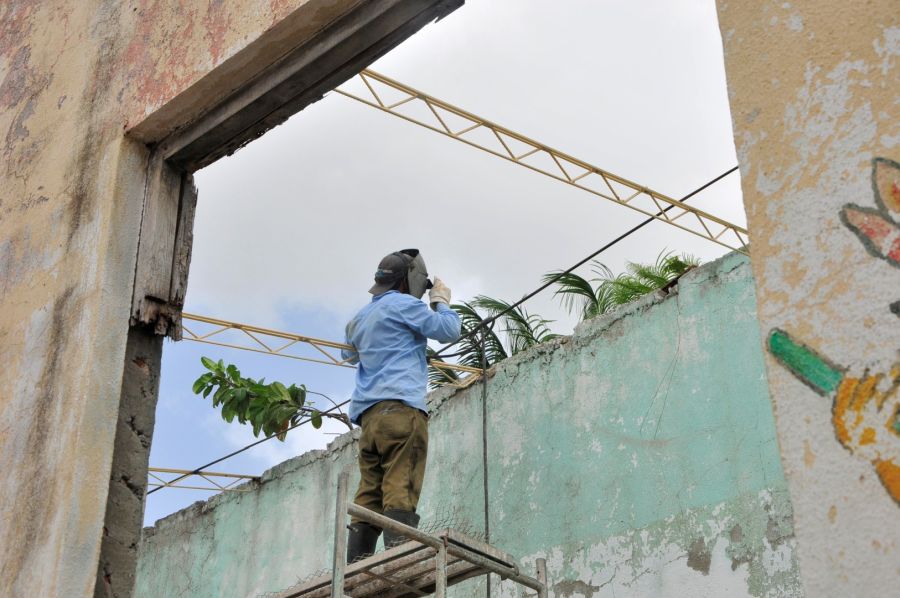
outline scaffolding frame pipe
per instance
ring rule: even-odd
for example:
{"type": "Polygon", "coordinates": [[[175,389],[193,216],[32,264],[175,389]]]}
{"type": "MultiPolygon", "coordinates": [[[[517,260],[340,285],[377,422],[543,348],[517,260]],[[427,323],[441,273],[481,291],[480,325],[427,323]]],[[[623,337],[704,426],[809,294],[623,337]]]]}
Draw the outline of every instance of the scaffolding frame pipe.
{"type": "Polygon", "coordinates": [[[493,560],[452,544],[444,545],[442,540],[353,503],[347,503],[347,513],[351,516],[369,522],[383,529],[388,530],[435,549],[439,551],[445,547],[447,554],[463,559],[498,575],[503,579],[509,579],[538,592],[538,598],[547,598],[546,585],[534,578],[521,574],[517,569],[505,566],[493,560]]]}
{"type": "Polygon", "coordinates": [[[347,549],[346,514],[344,507],[347,502],[349,479],[349,471],[345,469],[339,473],[338,489],[336,503],[334,528],[335,534],[334,541],[332,587],[331,598],[344,598],[344,585],[347,549]]]}

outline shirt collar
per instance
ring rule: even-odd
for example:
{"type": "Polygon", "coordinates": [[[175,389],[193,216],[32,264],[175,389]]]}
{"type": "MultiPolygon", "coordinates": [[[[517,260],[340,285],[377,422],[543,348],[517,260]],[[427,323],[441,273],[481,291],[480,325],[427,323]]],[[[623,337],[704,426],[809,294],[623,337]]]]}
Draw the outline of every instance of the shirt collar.
{"type": "Polygon", "coordinates": [[[373,302],[374,302],[390,294],[395,294],[400,292],[396,290],[390,290],[385,292],[378,295],[373,296],[372,301],[373,302]]]}

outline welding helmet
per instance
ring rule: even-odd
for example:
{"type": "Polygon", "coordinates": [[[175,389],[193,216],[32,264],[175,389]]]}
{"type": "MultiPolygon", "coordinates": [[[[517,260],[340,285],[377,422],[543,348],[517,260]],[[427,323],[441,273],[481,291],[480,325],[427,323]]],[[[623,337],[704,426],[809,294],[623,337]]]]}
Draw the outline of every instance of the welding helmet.
{"type": "Polygon", "coordinates": [[[406,279],[409,290],[409,294],[417,298],[421,299],[427,289],[432,288],[432,283],[428,278],[427,268],[418,249],[405,249],[385,256],[380,262],[374,278],[376,283],[368,291],[375,296],[396,288],[399,282],[406,279]]]}

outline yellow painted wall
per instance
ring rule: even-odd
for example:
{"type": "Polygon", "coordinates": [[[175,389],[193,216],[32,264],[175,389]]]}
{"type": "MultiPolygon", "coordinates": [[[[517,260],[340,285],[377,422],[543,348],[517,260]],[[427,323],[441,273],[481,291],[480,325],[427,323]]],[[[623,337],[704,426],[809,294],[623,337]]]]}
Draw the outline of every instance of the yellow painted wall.
{"type": "MultiPolygon", "coordinates": [[[[144,145],[126,136],[126,130],[189,89],[219,94],[273,57],[263,51],[238,54],[264,33],[285,29],[283,44],[293,44],[359,4],[359,0],[71,0],[65,1],[13,0],[0,3],[0,357],[0,450],[3,480],[0,507],[0,596],[89,595],[93,590],[102,530],[121,380],[147,155],[144,145]]],[[[276,54],[282,46],[278,41],[267,48],[276,54]]]]}
{"type": "Polygon", "coordinates": [[[782,457],[794,507],[802,579],[808,596],[872,596],[896,594],[900,578],[900,426],[895,419],[900,400],[900,163],[900,13],[896,1],[824,2],[819,0],[746,2],[717,0],[732,114],[750,234],[752,261],[756,281],[761,333],[767,347],[767,367],[782,457]]]}

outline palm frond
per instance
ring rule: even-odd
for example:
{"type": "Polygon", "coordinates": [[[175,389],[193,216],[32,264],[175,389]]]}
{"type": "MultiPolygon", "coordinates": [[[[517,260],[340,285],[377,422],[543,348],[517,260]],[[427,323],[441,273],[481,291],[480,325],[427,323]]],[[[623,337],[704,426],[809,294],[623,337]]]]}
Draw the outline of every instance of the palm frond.
{"type": "Polygon", "coordinates": [[[610,282],[612,301],[618,306],[629,303],[655,290],[657,287],[646,283],[642,281],[635,276],[627,274],[622,274],[610,282]]]}
{"type": "Polygon", "coordinates": [[[503,331],[506,335],[509,354],[515,354],[530,347],[553,339],[560,336],[551,332],[548,325],[553,321],[544,319],[537,315],[529,314],[520,306],[510,310],[511,304],[501,300],[482,295],[473,299],[472,304],[485,311],[492,317],[496,317],[503,313],[505,314],[500,318],[504,327],[503,331]]]}
{"type": "MultiPolygon", "coordinates": [[[[486,360],[488,367],[506,358],[507,354],[502,342],[494,330],[489,329],[463,340],[460,347],[461,354],[459,360],[460,364],[476,367],[482,367],[482,333],[486,338],[484,339],[486,360]]],[[[460,315],[462,335],[467,335],[480,326],[484,319],[472,303],[465,302],[450,306],[460,315]]]]}
{"type": "Polygon", "coordinates": [[[560,276],[558,271],[545,274],[543,279],[545,283],[556,279],[557,287],[554,296],[558,296],[569,313],[580,311],[581,319],[586,320],[606,313],[618,306],[631,302],[642,296],[670,285],[679,277],[700,263],[698,259],[687,254],[677,255],[661,252],[654,264],[626,263],[626,271],[616,276],[607,266],[597,260],[591,261],[592,270],[596,276],[589,281],[583,277],[573,273],[568,273],[560,276]]]}
{"type": "Polygon", "coordinates": [[[545,274],[542,281],[545,284],[552,281],[558,286],[553,295],[559,297],[567,313],[580,312],[582,319],[586,319],[587,315],[596,309],[595,303],[597,299],[594,289],[588,280],[574,273],[562,273],[558,271],[545,274]]]}
{"type": "Polygon", "coordinates": [[[615,300],[615,296],[612,285],[607,281],[601,281],[595,290],[596,300],[594,307],[589,313],[585,314],[584,320],[592,318],[596,316],[605,314],[619,305],[615,300]]]}
{"type": "MultiPolygon", "coordinates": [[[[553,281],[557,286],[554,294],[569,313],[579,313],[583,321],[605,313],[655,291],[669,286],[681,276],[701,263],[697,258],[686,254],[676,255],[662,251],[654,264],[627,263],[625,272],[615,276],[609,267],[597,260],[591,261],[591,269],[595,277],[589,280],[575,273],[549,272],[543,275],[544,284],[553,281]]],[[[509,310],[511,304],[505,301],[482,295],[470,301],[450,306],[460,315],[463,336],[474,330],[488,317],[496,318],[502,313],[493,327],[485,333],[485,358],[489,367],[509,356],[558,337],[548,326],[552,321],[535,314],[530,314],[521,306],[509,310]]],[[[474,367],[482,367],[482,335],[478,334],[460,341],[458,363],[474,367]]],[[[433,367],[429,371],[429,379],[433,385],[447,381],[447,375],[433,367]]],[[[449,373],[456,379],[456,373],[449,373]]]]}
{"type": "Polygon", "coordinates": [[[668,283],[669,279],[662,270],[659,264],[648,265],[642,264],[628,263],[626,267],[629,272],[625,276],[637,282],[651,290],[660,288],[668,283]]]}
{"type": "Polygon", "coordinates": [[[679,255],[668,255],[664,257],[661,267],[661,271],[669,278],[669,282],[674,279],[684,274],[688,271],[696,267],[700,264],[700,260],[694,256],[687,254],[679,255]]]}

